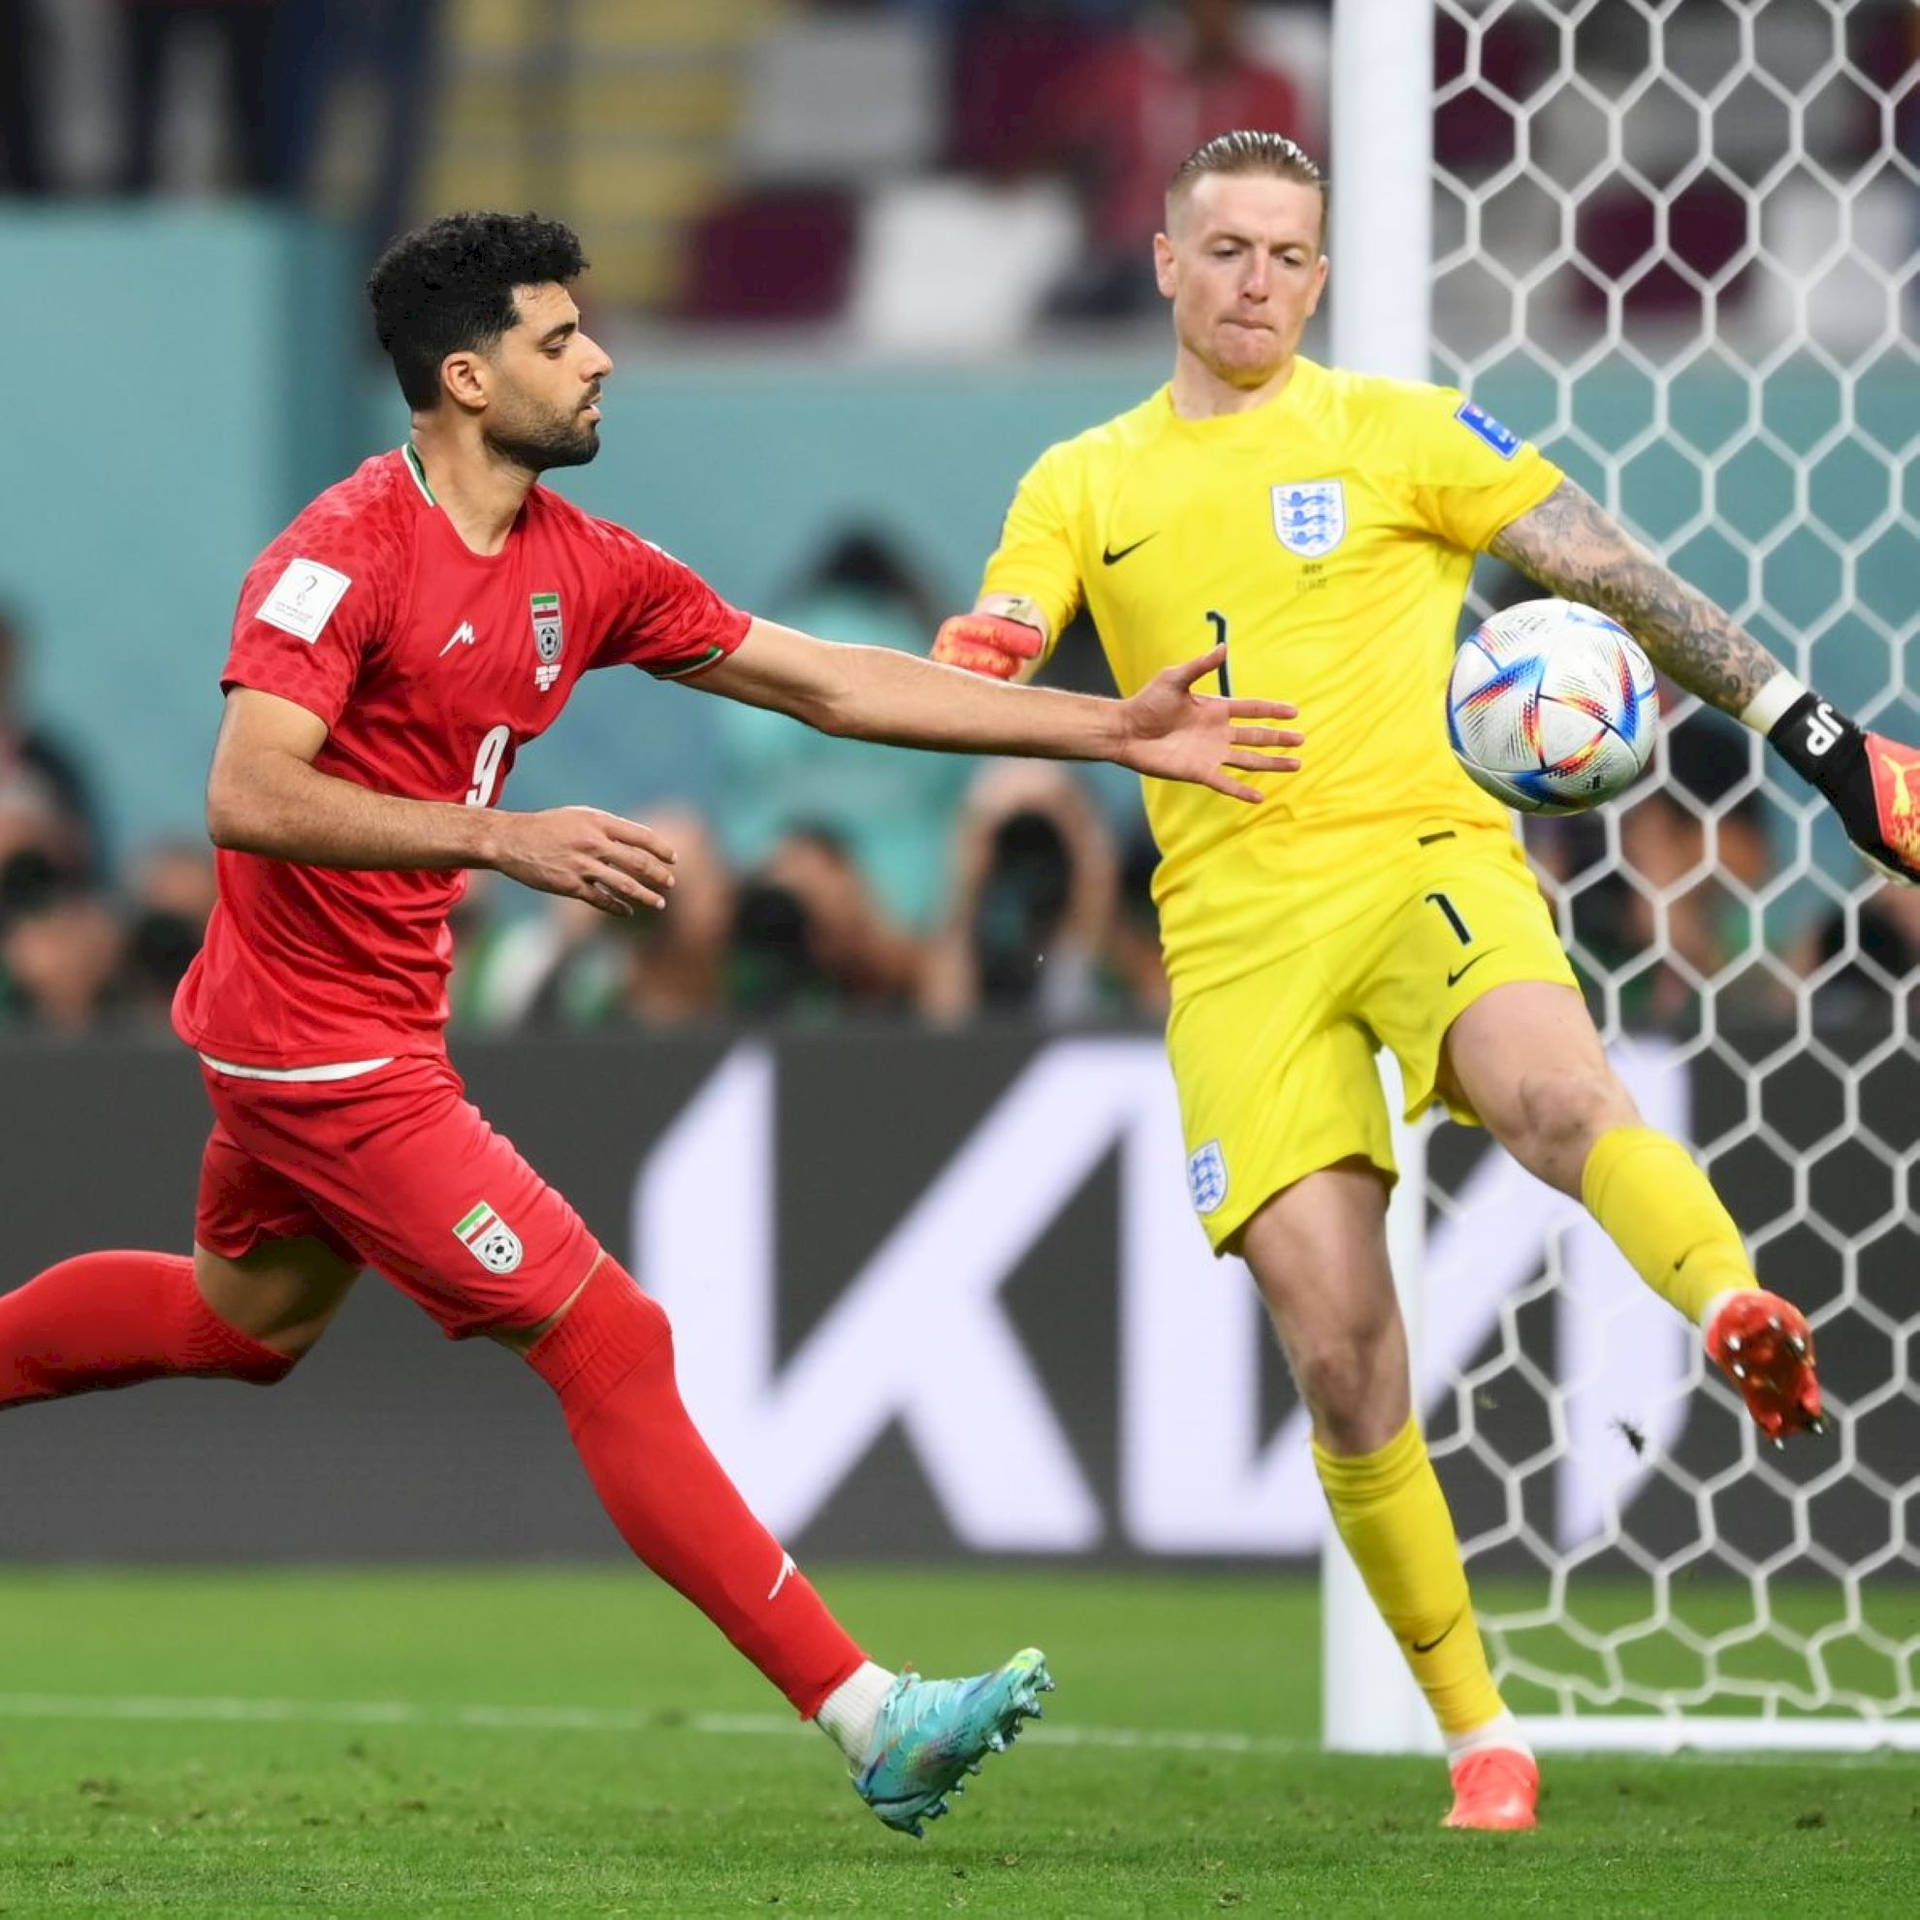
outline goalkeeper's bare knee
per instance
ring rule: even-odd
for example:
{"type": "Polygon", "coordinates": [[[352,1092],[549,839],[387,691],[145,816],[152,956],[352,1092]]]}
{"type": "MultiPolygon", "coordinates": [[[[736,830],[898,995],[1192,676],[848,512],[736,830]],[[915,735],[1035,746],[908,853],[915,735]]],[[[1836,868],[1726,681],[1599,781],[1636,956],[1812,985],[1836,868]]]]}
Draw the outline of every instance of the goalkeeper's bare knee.
{"type": "Polygon", "coordinates": [[[1639,1124],[1638,1107],[1612,1067],[1602,1062],[1543,1063],[1519,1074],[1511,1107],[1501,1114],[1484,1116],[1497,1141],[1529,1172],[1560,1191],[1579,1197],[1582,1170],[1596,1141],[1611,1128],[1639,1124]]]}

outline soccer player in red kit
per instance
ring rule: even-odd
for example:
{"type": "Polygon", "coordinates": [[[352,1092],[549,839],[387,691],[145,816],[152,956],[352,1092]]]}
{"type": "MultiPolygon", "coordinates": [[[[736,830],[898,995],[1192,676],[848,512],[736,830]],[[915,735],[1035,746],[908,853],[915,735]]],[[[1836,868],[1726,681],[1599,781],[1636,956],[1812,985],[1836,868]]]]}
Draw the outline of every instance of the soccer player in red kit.
{"type": "Polygon", "coordinates": [[[583,671],[625,663],[860,738],[936,748],[1102,759],[1258,800],[1230,771],[1288,771],[1299,736],[1248,722],[1292,718],[1291,707],[1191,694],[1217,654],[1169,672],[1125,703],[1005,685],[886,650],[835,645],[749,617],[658,548],[537,485],[541,472],[594,457],[607,356],[583,331],[569,287],[586,266],[572,231],[530,215],[464,214],[438,220],[390,246],[368,282],[378,330],[414,415],[410,440],[319,496],[257,560],[240,593],[207,802],[221,891],[204,946],[175,1000],[175,1028],[200,1057],[215,1122],[203,1156],[193,1256],[109,1251],[66,1260],[0,1299],[0,1407],[180,1374],[276,1383],[322,1335],[362,1268],[373,1266],[457,1337],[485,1333],[519,1352],[555,1391],[592,1484],[633,1552],[696,1604],[845,1755],[860,1795],[888,1824],[917,1833],[985,1752],[1003,1747],[1051,1681],[1035,1649],[968,1681],[924,1681],[870,1662],[722,1473],[680,1405],[667,1320],[569,1206],[471,1106],[444,1050],[450,911],[476,866],[622,916],[665,905],[673,883],[673,850],[646,827],[585,806],[512,814],[495,805],[519,747],[551,725],[583,671]]]}

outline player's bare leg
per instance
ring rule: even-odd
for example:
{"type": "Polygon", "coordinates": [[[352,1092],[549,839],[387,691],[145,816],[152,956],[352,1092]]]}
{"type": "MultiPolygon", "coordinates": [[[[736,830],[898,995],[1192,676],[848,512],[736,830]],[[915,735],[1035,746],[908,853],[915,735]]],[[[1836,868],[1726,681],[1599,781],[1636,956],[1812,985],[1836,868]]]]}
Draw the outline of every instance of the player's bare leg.
{"type": "Polygon", "coordinates": [[[316,1238],[305,1237],[264,1242],[236,1260],[194,1245],[194,1280],[203,1301],[219,1318],[270,1349],[296,1361],[312,1348],[339,1312],[362,1268],[316,1238]]]}
{"type": "Polygon", "coordinates": [[[1583,1201],[1646,1282],[1702,1329],[1707,1351],[1739,1389],[1755,1422],[1776,1443],[1798,1428],[1820,1429],[1822,1412],[1810,1329],[1797,1307],[1760,1288],[1737,1228],[1696,1164],[1680,1144],[1644,1126],[1628,1091],[1613,1070],[1582,1000],[1571,989],[1541,981],[1498,985],[1459,1014],[1446,1037],[1443,1072],[1504,1148],[1541,1180],[1583,1201]]]}
{"type": "Polygon", "coordinates": [[[928,1680],[880,1667],[844,1632],[793,1560],[753,1514],[702,1440],[678,1398],[668,1318],[619,1266],[603,1254],[558,1310],[529,1327],[495,1329],[494,1337],[523,1356],[554,1388],[590,1479],[614,1523],[638,1557],[703,1611],[806,1717],[814,1718],[846,1758],[855,1791],[885,1824],[919,1837],[925,1820],[941,1817],[988,1753],[1004,1750],[1053,1684],[1039,1650],[1026,1648],[995,1670],[962,1681],[928,1680]]]}
{"type": "Polygon", "coordinates": [[[1532,1827],[1539,1779],[1531,1754],[1493,1684],[1476,1625],[1453,1524],[1411,1410],[1408,1348],[1387,1257],[1385,1179],[1368,1161],[1352,1160],[1313,1173],[1271,1198],[1247,1223],[1238,1245],[1255,1278],[1312,1419],[1314,1460],[1337,1527],[1437,1718],[1448,1749],[1456,1798],[1447,1824],[1477,1828],[1532,1827]]]}
{"type": "Polygon", "coordinates": [[[239,1260],[229,1260],[196,1246],[193,1258],[152,1251],[102,1251],[64,1260],[0,1298],[0,1408],[171,1377],[230,1378],[262,1386],[277,1383],[320,1336],[343,1300],[358,1270],[317,1239],[266,1243],[239,1260]]]}
{"type": "Polygon", "coordinates": [[[1407,1342],[1387,1255],[1385,1185],[1374,1166],[1357,1158],[1310,1174],[1267,1201],[1242,1230],[1239,1250],[1252,1272],[1312,1419],[1316,1441],[1334,1455],[1363,1454],[1384,1446],[1404,1427],[1412,1409],[1407,1342]]]}

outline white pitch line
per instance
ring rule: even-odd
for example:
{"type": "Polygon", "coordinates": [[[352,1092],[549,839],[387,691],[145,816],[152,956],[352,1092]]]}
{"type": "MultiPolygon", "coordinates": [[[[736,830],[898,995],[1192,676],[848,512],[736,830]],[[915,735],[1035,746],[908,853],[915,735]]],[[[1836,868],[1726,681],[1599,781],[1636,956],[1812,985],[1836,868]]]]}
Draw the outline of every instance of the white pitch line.
{"type": "MultiPolygon", "coordinates": [[[[708,1736],[789,1737],[808,1733],[806,1724],[784,1714],[708,1713],[678,1717],[645,1709],[474,1704],[440,1707],[405,1701],[323,1701],[245,1697],[101,1696],[17,1693],[0,1695],[0,1719],[252,1724],[330,1724],[354,1726],[433,1726],[616,1733],[667,1733],[689,1731],[708,1736]]],[[[1313,1751],[1313,1742],[1236,1733],[1048,1725],[1048,1745],[1282,1756],[1313,1751]]]]}
{"type": "Polygon", "coordinates": [[[59,1695],[23,1693],[0,1695],[0,1717],[24,1719],[75,1719],[174,1722],[323,1722],[356,1725],[392,1725],[423,1724],[430,1718],[426,1710],[407,1702],[303,1701],[271,1698],[59,1695]]]}
{"type": "MultiPolygon", "coordinates": [[[[1029,1728],[1026,1736],[1041,1738],[1047,1746],[1199,1752],[1270,1757],[1289,1757],[1320,1751],[1316,1741],[1222,1731],[1149,1730],[1078,1725],[1047,1719],[1036,1736],[1029,1728]]],[[[795,1731],[796,1722],[776,1715],[705,1715],[690,1716],[684,1724],[693,1731],[713,1735],[761,1735],[795,1731]]]]}
{"type": "MultiPolygon", "coordinates": [[[[449,1727],[502,1730],[666,1734],[689,1732],[707,1736],[792,1738],[809,1735],[809,1726],[786,1714],[702,1713],[681,1717],[648,1709],[553,1705],[434,1705],[405,1701],[340,1701],[221,1696],[107,1696],[0,1693],[0,1719],[220,1724],[319,1724],[364,1727],[449,1727]]],[[[1142,1729],[1078,1725],[1049,1720],[1036,1735],[1049,1748],[1174,1752],[1262,1758],[1293,1758],[1321,1752],[1318,1740],[1218,1730],[1142,1729]]],[[[1756,1750],[1705,1753],[1693,1750],[1640,1756],[1668,1761],[1755,1765],[1862,1766],[1894,1759],[1888,1752],[1772,1752],[1756,1750]]]]}

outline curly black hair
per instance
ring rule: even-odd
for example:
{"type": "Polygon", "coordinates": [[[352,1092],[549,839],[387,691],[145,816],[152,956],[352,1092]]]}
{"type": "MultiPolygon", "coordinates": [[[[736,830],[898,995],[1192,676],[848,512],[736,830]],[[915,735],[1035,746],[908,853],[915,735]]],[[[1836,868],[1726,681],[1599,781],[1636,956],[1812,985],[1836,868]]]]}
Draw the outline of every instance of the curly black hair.
{"type": "Polygon", "coordinates": [[[438,402],[441,363],[450,352],[490,349],[520,319],[512,298],[515,286],[573,282],[588,266],[578,236],[568,225],[530,213],[462,212],[443,216],[392,241],[374,265],[366,282],[378,338],[393,362],[402,393],[413,409],[430,409],[438,402]]]}

